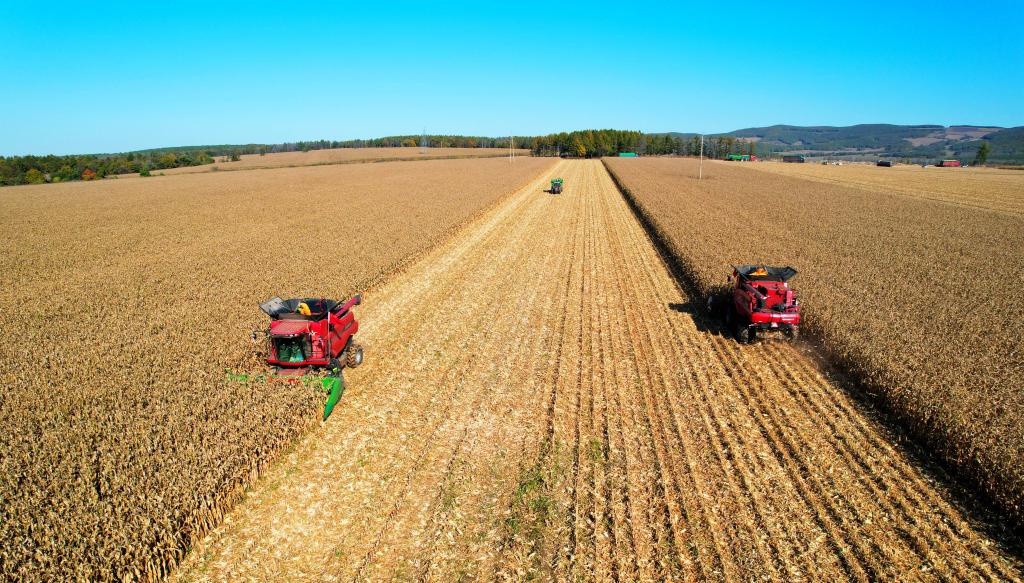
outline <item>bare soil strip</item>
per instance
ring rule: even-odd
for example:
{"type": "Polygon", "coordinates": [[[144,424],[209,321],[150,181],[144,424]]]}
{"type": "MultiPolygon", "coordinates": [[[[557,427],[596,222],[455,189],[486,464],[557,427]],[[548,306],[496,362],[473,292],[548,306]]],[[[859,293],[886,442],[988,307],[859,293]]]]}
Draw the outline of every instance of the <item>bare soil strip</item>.
{"type": "Polygon", "coordinates": [[[176,576],[179,580],[300,579],[606,579],[639,580],[723,579],[1021,579],[1020,562],[986,537],[859,407],[816,368],[809,358],[788,344],[738,345],[707,326],[690,297],[681,292],[599,161],[566,161],[551,171],[567,179],[564,195],[544,194],[545,179],[533,183],[366,298],[361,313],[368,358],[364,367],[347,373],[349,391],[329,422],[309,434],[192,553],[176,576]]]}

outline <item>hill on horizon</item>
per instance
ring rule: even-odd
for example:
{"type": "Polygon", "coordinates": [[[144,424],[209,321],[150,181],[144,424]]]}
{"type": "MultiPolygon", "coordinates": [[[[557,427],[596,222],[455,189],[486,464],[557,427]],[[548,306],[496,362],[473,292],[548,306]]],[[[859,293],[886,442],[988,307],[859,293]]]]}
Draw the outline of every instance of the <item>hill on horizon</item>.
{"type": "MultiPolygon", "coordinates": [[[[989,163],[1024,164],[1024,126],[1010,128],[966,124],[947,126],[930,124],[914,125],[874,124],[861,124],[849,126],[800,126],[779,124],[770,126],[747,128],[710,136],[729,136],[758,143],[761,148],[774,153],[797,153],[821,156],[849,156],[866,155],[926,160],[945,158],[973,159],[982,141],[988,141],[990,148],[989,163]]],[[[669,132],[674,137],[690,138],[694,133],[669,132]]]]}

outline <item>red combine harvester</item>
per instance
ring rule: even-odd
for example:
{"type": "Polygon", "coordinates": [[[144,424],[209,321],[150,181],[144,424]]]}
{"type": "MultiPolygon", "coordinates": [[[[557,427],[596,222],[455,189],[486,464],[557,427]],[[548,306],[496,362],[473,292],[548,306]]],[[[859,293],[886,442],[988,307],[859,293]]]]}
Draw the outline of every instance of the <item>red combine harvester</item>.
{"type": "Polygon", "coordinates": [[[359,367],[363,359],[363,349],[353,338],[359,327],[352,311],[353,307],[361,303],[361,297],[357,295],[344,304],[324,298],[300,298],[284,300],[275,297],[259,306],[271,319],[268,335],[268,348],[267,363],[278,368],[278,372],[303,373],[314,367],[325,368],[359,367]]]}
{"type": "MultiPolygon", "coordinates": [[[[353,338],[360,327],[351,308],[361,303],[361,296],[357,295],[344,303],[322,298],[297,298],[286,300],[276,297],[261,304],[259,308],[271,318],[269,329],[265,331],[267,342],[267,353],[266,362],[273,367],[280,378],[296,380],[316,369],[327,369],[328,374],[323,380],[323,387],[329,394],[324,414],[326,420],[344,390],[341,368],[354,368],[363,363],[363,347],[353,338]]],[[[258,341],[258,332],[253,332],[253,340],[258,341]]]]}
{"type": "Polygon", "coordinates": [[[795,292],[789,288],[788,281],[798,273],[793,267],[774,267],[759,265],[733,265],[733,273],[729,276],[730,288],[727,292],[709,295],[708,308],[712,314],[724,318],[727,327],[741,343],[753,342],[759,334],[780,333],[790,340],[797,338],[801,320],[800,305],[795,292]]]}

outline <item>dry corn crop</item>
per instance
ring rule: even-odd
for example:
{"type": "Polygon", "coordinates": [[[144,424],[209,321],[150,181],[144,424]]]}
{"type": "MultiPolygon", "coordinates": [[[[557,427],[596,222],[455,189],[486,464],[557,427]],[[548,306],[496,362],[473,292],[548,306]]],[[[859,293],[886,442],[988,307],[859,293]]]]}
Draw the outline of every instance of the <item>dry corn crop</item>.
{"type": "Polygon", "coordinates": [[[168,572],[195,539],[215,524],[267,463],[301,431],[316,424],[323,397],[300,385],[231,382],[224,369],[251,372],[263,370],[247,337],[252,329],[266,325],[256,303],[272,296],[322,295],[339,298],[367,287],[454,231],[461,224],[551,165],[549,160],[524,158],[512,163],[499,159],[313,167],[9,188],[0,193],[0,269],[6,280],[0,291],[4,341],[0,347],[0,578],[38,580],[154,578],[168,572]]]}

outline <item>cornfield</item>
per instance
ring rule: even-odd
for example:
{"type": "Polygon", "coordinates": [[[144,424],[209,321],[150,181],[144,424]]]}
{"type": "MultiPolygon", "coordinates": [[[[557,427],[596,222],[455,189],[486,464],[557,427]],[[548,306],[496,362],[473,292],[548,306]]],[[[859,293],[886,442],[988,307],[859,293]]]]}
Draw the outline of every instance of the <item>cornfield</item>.
{"type": "MultiPolygon", "coordinates": [[[[211,164],[196,166],[186,166],[155,171],[154,173],[168,175],[198,173],[217,171],[245,170],[273,168],[370,162],[468,158],[507,157],[509,153],[507,149],[493,148],[442,148],[382,147],[380,148],[343,148],[288,152],[242,155],[238,161],[221,161],[211,164]]],[[[520,149],[515,151],[517,156],[529,156],[529,150],[520,149]]]]}
{"type": "Polygon", "coordinates": [[[310,431],[261,479],[221,526],[198,542],[171,580],[191,583],[225,581],[389,580],[580,581],[1019,580],[1021,564],[988,529],[988,518],[956,504],[944,480],[919,462],[887,427],[879,423],[797,345],[776,341],[740,346],[703,315],[699,298],[680,288],[599,160],[565,160],[365,296],[360,335],[377,356],[349,374],[351,388],[329,422],[310,431]],[[556,196],[545,192],[552,178],[563,176],[566,190],[556,196]]]}
{"type": "Polygon", "coordinates": [[[215,525],[271,459],[317,419],[323,396],[302,385],[230,381],[224,370],[252,373],[263,369],[247,338],[251,330],[266,325],[256,303],[273,296],[318,295],[340,298],[374,284],[551,165],[543,159],[502,160],[494,159],[313,167],[9,188],[0,195],[0,267],[7,281],[0,291],[4,338],[0,353],[0,577],[30,580],[89,580],[154,579],[167,574],[196,539],[215,525]]]}
{"type": "Polygon", "coordinates": [[[749,168],[831,184],[854,186],[882,192],[903,194],[907,196],[999,211],[1024,216],[1024,197],[1021,193],[1024,186],[1024,178],[1019,170],[988,168],[941,168],[899,164],[890,168],[883,168],[865,164],[845,164],[841,166],[814,164],[759,163],[747,166],[749,168]]]}
{"type": "MultiPolygon", "coordinates": [[[[805,330],[920,438],[963,475],[976,482],[1020,524],[1024,511],[1024,405],[1018,386],[1024,358],[1018,343],[1024,312],[1018,289],[1024,273],[1024,225],[1017,210],[1024,195],[1024,174],[999,180],[1016,179],[996,201],[985,179],[974,184],[974,197],[967,190],[967,174],[959,175],[954,187],[930,185],[931,197],[920,196],[921,187],[888,188],[901,174],[878,168],[884,178],[854,186],[786,176],[723,163],[704,166],[704,180],[697,182],[697,161],[687,159],[605,160],[607,167],[703,293],[722,283],[730,264],[757,262],[792,265],[801,271],[796,281],[805,309],[805,330]]],[[[792,173],[812,170],[777,170],[792,173]]]]}

